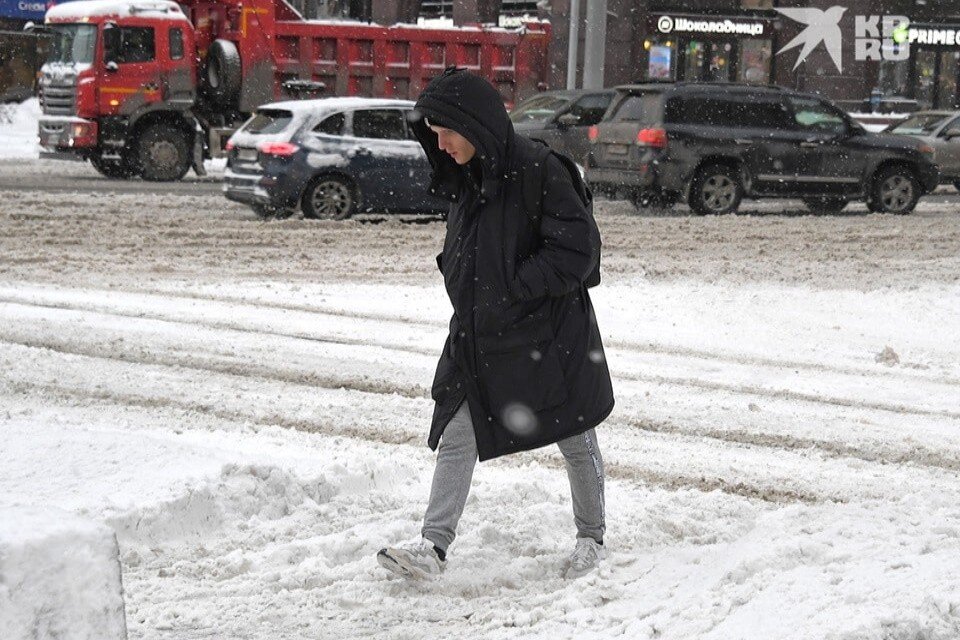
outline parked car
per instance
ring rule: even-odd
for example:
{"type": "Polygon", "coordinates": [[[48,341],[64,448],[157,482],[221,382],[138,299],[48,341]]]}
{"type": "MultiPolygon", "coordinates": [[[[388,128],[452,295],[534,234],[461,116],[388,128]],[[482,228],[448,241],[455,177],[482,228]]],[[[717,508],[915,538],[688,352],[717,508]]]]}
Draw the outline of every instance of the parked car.
{"type": "Polygon", "coordinates": [[[921,111],[911,115],[907,120],[891,126],[888,130],[890,133],[913,136],[920,139],[933,148],[933,160],[940,171],[940,182],[951,184],[960,192],[960,111],[940,110],[942,111],[921,111]]]}
{"type": "Polygon", "coordinates": [[[743,198],[798,197],[815,212],[839,212],[850,200],[863,199],[871,211],[901,214],[911,213],[921,195],[935,189],[939,178],[930,144],[905,136],[868,132],[840,109],[821,97],[781,88],[725,83],[634,84],[620,87],[603,121],[591,130],[592,144],[585,171],[594,191],[625,194],[640,206],[668,206],[683,199],[697,214],[721,214],[735,212],[743,198]]]}
{"type": "Polygon", "coordinates": [[[610,90],[549,91],[537,94],[519,103],[510,114],[515,130],[528,137],[541,139],[552,148],[565,154],[582,165],[589,150],[588,128],[600,122],[616,91],[610,90]]]}
{"type": "Polygon", "coordinates": [[[414,105],[412,101],[362,98],[329,98],[324,99],[281,102],[263,105],[227,142],[228,158],[223,187],[226,198],[247,204],[261,217],[288,215],[299,208],[307,218],[345,219],[358,211],[444,213],[450,204],[427,193],[431,170],[425,154],[408,125],[408,117],[414,105]]]}

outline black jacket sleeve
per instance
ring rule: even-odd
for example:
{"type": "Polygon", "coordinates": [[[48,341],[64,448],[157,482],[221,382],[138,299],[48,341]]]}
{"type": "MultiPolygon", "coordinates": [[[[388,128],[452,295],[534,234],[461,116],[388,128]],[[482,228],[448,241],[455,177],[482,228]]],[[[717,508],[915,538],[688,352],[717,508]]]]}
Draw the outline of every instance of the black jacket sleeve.
{"type": "Polygon", "coordinates": [[[541,241],[539,250],[518,264],[514,278],[510,285],[511,293],[519,300],[530,300],[547,296],[561,296],[576,290],[595,268],[599,243],[599,232],[594,221],[573,185],[570,173],[552,153],[548,158],[545,191],[542,202],[542,213],[539,230],[541,241]]]}

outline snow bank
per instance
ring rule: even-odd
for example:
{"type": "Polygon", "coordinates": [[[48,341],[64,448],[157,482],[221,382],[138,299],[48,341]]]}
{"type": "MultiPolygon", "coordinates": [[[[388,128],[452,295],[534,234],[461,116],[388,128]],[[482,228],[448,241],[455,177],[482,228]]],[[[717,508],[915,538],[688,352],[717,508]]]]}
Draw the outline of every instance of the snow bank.
{"type": "Polygon", "coordinates": [[[117,542],[112,529],[57,509],[26,507],[0,509],[0,636],[5,640],[117,640],[127,638],[117,542]]]}
{"type": "Polygon", "coordinates": [[[0,159],[34,159],[39,158],[38,120],[42,112],[37,98],[32,98],[18,105],[13,105],[8,112],[9,122],[0,119],[0,139],[3,143],[0,147],[0,159]]]}

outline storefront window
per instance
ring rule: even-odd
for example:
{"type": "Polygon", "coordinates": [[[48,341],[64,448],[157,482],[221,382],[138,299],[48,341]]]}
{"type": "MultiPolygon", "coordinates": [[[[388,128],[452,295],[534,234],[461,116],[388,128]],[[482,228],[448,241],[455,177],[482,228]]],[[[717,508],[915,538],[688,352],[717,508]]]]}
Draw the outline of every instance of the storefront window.
{"type": "Polygon", "coordinates": [[[922,107],[929,108],[933,105],[934,93],[935,86],[936,52],[929,50],[921,50],[916,51],[916,89],[915,98],[922,107]]]}
{"type": "Polygon", "coordinates": [[[704,65],[706,43],[698,41],[690,41],[685,48],[685,61],[683,75],[683,79],[688,81],[699,80],[701,75],[701,70],[704,65]]]}
{"type": "Polygon", "coordinates": [[[721,82],[730,80],[730,62],[732,54],[732,45],[729,43],[714,43],[710,48],[709,67],[707,71],[707,79],[710,81],[721,82]]]}
{"type": "Polygon", "coordinates": [[[731,42],[715,42],[692,40],[687,42],[684,49],[683,80],[692,81],[711,81],[724,82],[731,80],[731,61],[734,49],[731,42]]]}
{"type": "Polygon", "coordinates": [[[880,63],[879,72],[878,87],[885,96],[896,96],[905,97],[909,95],[909,61],[885,60],[880,63]]]}
{"type": "Polygon", "coordinates": [[[957,89],[958,59],[959,52],[947,51],[940,53],[940,65],[938,77],[938,89],[935,107],[945,109],[953,109],[956,103],[957,89]]]}
{"type": "Polygon", "coordinates": [[[745,40],[740,43],[740,59],[737,72],[737,80],[742,82],[766,84],[770,79],[772,51],[772,42],[768,40],[745,40]]]}

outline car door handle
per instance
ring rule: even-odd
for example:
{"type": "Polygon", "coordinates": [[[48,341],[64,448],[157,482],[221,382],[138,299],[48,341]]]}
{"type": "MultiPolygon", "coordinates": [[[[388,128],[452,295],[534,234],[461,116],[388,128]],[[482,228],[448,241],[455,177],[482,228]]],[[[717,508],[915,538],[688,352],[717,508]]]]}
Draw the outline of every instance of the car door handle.
{"type": "Polygon", "coordinates": [[[735,139],[734,142],[739,145],[747,145],[752,143],[752,140],[748,139],[735,139]]]}
{"type": "Polygon", "coordinates": [[[818,142],[804,141],[800,143],[800,147],[805,148],[813,148],[820,147],[822,143],[818,142]]]}

